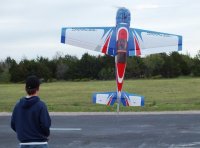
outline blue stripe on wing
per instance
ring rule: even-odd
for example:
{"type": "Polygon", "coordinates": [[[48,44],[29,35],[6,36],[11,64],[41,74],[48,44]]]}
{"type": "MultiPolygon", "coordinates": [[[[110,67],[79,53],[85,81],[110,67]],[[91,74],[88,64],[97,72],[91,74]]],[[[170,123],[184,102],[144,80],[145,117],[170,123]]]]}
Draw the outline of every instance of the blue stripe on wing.
{"type": "Polygon", "coordinates": [[[179,36],[178,47],[178,51],[181,51],[182,49],[182,36],[179,36]]]}
{"type": "Polygon", "coordinates": [[[62,28],[61,33],[61,43],[65,43],[65,38],[66,28],[62,28]]]}

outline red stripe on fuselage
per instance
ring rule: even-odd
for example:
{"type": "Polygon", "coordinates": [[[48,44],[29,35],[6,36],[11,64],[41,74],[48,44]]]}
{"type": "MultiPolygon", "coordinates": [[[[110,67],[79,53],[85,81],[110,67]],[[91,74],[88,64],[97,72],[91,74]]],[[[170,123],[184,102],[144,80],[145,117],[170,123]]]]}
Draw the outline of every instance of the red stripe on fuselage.
{"type": "Polygon", "coordinates": [[[118,92],[121,92],[122,90],[123,81],[122,83],[119,83],[117,80],[117,84],[118,92]]]}
{"type": "Polygon", "coordinates": [[[122,28],[122,29],[119,30],[118,35],[118,41],[119,39],[123,39],[127,40],[128,39],[128,35],[127,30],[122,28]]]}
{"type": "MultiPolygon", "coordinates": [[[[125,71],[126,65],[126,61],[123,61],[123,62],[119,60],[119,61],[117,60],[116,63],[116,70],[117,70],[116,74],[117,84],[118,92],[121,92],[122,90],[123,82],[125,71]]],[[[117,36],[118,41],[125,40],[127,43],[128,37],[128,32],[126,28],[119,28],[119,30],[117,36]]],[[[118,46],[120,46],[120,45],[117,45],[117,49],[117,54],[124,53],[128,52],[127,51],[127,46],[128,45],[124,46],[124,50],[121,46],[120,49],[118,46]]],[[[117,58],[118,58],[119,55],[117,55],[117,58]]]]}
{"type": "Polygon", "coordinates": [[[120,91],[121,93],[122,89],[123,81],[125,72],[126,64],[127,63],[116,63],[117,72],[116,75],[117,83],[118,93],[120,91]]]}
{"type": "Polygon", "coordinates": [[[122,63],[117,63],[118,76],[119,78],[123,78],[125,71],[126,64],[122,63]]]}

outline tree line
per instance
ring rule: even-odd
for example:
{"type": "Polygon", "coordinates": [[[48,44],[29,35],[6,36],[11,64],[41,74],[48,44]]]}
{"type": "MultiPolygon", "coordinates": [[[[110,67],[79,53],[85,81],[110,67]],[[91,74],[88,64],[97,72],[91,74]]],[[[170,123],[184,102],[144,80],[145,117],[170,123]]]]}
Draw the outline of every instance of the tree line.
{"type": "MultiPolygon", "coordinates": [[[[17,62],[13,59],[11,57],[7,57],[5,60],[0,62],[0,82],[23,82],[28,75],[35,74],[44,81],[48,82],[60,80],[72,80],[76,81],[83,80],[110,80],[115,79],[115,58],[106,55],[102,56],[93,56],[86,53],[79,59],[75,56],[58,54],[51,60],[47,58],[42,57],[38,57],[32,60],[23,59],[19,62],[17,62]]],[[[152,78],[173,78],[181,76],[200,76],[200,52],[193,58],[187,55],[180,54],[176,52],[172,52],[171,54],[164,54],[166,53],[150,55],[143,58],[139,57],[127,57],[127,64],[125,76],[126,79],[152,78]]]]}

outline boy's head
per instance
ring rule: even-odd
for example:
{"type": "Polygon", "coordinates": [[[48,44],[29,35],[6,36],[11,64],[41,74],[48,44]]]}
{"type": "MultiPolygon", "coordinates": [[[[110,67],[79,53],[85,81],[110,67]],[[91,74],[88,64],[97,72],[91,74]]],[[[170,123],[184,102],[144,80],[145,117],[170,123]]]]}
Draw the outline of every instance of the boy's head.
{"type": "Polygon", "coordinates": [[[26,80],[26,84],[25,88],[28,95],[33,95],[34,94],[39,90],[40,82],[38,78],[39,77],[34,76],[36,75],[30,75],[32,76],[28,76],[26,80]]]}

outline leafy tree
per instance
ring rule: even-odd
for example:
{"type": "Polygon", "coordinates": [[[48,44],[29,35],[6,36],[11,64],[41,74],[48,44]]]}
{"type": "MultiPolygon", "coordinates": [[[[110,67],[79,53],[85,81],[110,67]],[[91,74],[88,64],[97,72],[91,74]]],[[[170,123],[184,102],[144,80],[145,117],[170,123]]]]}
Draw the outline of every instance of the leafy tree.
{"type": "MultiPolygon", "coordinates": [[[[77,74],[78,69],[77,64],[78,66],[78,61],[79,61],[77,57],[68,55],[65,55],[64,60],[63,58],[62,63],[66,65],[66,70],[64,74],[64,79],[67,80],[78,79],[78,75],[80,74],[77,74]]],[[[59,62],[61,62],[60,60],[59,62]]]]}
{"type": "Polygon", "coordinates": [[[177,56],[169,56],[165,54],[162,54],[163,60],[164,58],[164,63],[161,69],[161,75],[166,78],[171,78],[179,76],[181,74],[181,70],[178,63],[177,64],[176,59],[175,57],[177,56]]]}
{"type": "Polygon", "coordinates": [[[181,66],[182,75],[185,75],[186,76],[191,74],[192,72],[193,59],[188,55],[181,55],[182,57],[183,62],[181,63],[180,68],[181,66]]]}
{"type": "Polygon", "coordinates": [[[193,60],[192,73],[194,76],[200,76],[200,51],[199,51],[195,58],[193,60]]]}
{"type": "Polygon", "coordinates": [[[126,78],[142,78],[146,75],[145,74],[146,67],[142,58],[138,57],[129,57],[131,58],[127,58],[127,63],[126,74],[126,78]]]}
{"type": "Polygon", "coordinates": [[[3,69],[0,63],[0,75],[3,71],[3,69]]]}
{"type": "Polygon", "coordinates": [[[26,72],[26,68],[25,70],[24,67],[22,65],[12,64],[9,70],[11,77],[11,82],[20,82],[24,81],[26,73],[25,75],[26,72]]]}
{"type": "MultiPolygon", "coordinates": [[[[86,53],[79,60],[76,56],[65,55],[61,53],[56,53],[56,55],[51,61],[47,58],[42,57],[38,57],[34,60],[30,60],[24,59],[18,63],[14,60],[9,57],[3,62],[0,62],[0,75],[3,71],[4,75],[2,79],[3,79],[10,75],[10,82],[22,82],[28,75],[33,74],[37,75],[38,77],[42,78],[46,81],[53,79],[61,80],[63,79],[67,80],[82,79],[86,78],[89,79],[102,79],[106,80],[115,78],[115,57],[107,56],[108,55],[100,56],[92,56],[86,53]],[[7,68],[7,74],[5,72],[7,68]]],[[[195,76],[200,76],[200,51],[195,58],[192,58],[188,55],[182,55],[176,52],[166,55],[168,54],[157,54],[148,56],[144,58],[136,57],[128,57],[127,60],[126,74],[126,78],[141,78],[148,77],[150,78],[159,75],[163,77],[168,78],[177,77],[181,75],[191,75],[191,73],[195,76]]]]}
{"type": "Polygon", "coordinates": [[[68,69],[68,68],[67,64],[61,63],[59,64],[57,64],[56,73],[56,78],[59,80],[64,80],[66,72],[68,69]]]}
{"type": "Polygon", "coordinates": [[[194,66],[193,64],[192,72],[194,76],[200,76],[200,59],[196,58],[193,60],[194,66]]]}
{"type": "Polygon", "coordinates": [[[80,69],[76,72],[78,73],[80,78],[85,78],[96,79],[98,76],[100,64],[98,64],[95,56],[90,56],[90,55],[86,53],[87,54],[84,54],[78,63],[78,69],[80,69]]]}
{"type": "Polygon", "coordinates": [[[104,80],[111,80],[115,78],[115,69],[113,68],[102,68],[98,75],[99,77],[99,79],[104,80]]]}
{"type": "Polygon", "coordinates": [[[176,75],[178,76],[182,74],[183,75],[189,75],[191,71],[188,64],[190,63],[187,63],[184,59],[182,55],[181,55],[177,52],[173,52],[172,54],[171,52],[171,57],[174,63],[175,65],[176,63],[177,69],[179,69],[181,70],[177,72],[176,75]]]}
{"type": "Polygon", "coordinates": [[[146,70],[145,72],[147,73],[145,73],[147,77],[156,76],[161,74],[161,69],[164,63],[164,61],[161,55],[162,54],[152,54],[154,55],[150,55],[145,58],[144,57],[144,62],[146,66],[146,70]]]}

